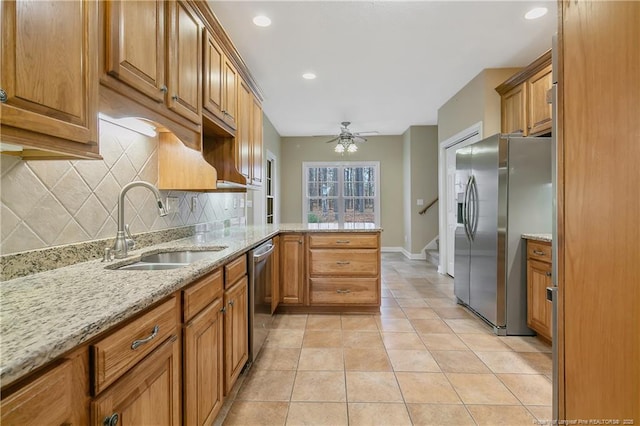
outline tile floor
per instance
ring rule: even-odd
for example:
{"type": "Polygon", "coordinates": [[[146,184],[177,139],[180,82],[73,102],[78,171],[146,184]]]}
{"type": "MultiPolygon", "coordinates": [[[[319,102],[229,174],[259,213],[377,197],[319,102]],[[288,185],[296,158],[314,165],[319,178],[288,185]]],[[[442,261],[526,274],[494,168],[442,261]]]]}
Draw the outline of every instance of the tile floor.
{"type": "Polygon", "coordinates": [[[378,315],[278,315],[262,350],[250,371],[237,383],[215,424],[235,425],[531,425],[551,418],[551,348],[534,337],[496,337],[484,323],[456,304],[453,295],[453,280],[438,274],[434,266],[424,261],[411,261],[398,254],[383,254],[382,259],[382,307],[378,315]]]}

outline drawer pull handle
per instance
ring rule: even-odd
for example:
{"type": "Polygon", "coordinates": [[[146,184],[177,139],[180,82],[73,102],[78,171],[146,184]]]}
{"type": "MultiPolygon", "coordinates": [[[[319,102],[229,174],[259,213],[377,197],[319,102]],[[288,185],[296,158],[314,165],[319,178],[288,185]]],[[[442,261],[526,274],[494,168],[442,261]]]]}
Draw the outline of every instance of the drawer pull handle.
{"type": "Polygon", "coordinates": [[[341,265],[346,265],[350,264],[350,261],[336,261],[336,264],[341,265]]]}
{"type": "Polygon", "coordinates": [[[536,250],[534,248],[533,253],[536,255],[541,255],[539,256],[545,255],[545,252],[544,251],[536,250]]]}
{"type": "Polygon", "coordinates": [[[544,274],[548,277],[551,277],[552,275],[552,273],[551,272],[547,272],[544,274]]]}
{"type": "Polygon", "coordinates": [[[119,416],[117,413],[113,413],[113,414],[107,417],[103,420],[103,425],[106,426],[116,426],[118,422],[119,418],[119,416]]]}
{"type": "Polygon", "coordinates": [[[338,289],[337,288],[336,293],[342,294],[346,294],[350,293],[350,290],[348,289],[338,289]]]}
{"type": "Polygon", "coordinates": [[[349,244],[350,242],[350,240],[336,240],[336,244],[349,244]]]}
{"type": "Polygon", "coordinates": [[[233,307],[234,305],[234,300],[230,300],[228,303],[228,305],[233,307]]]}
{"type": "Polygon", "coordinates": [[[132,351],[143,345],[149,342],[157,336],[159,332],[159,326],[155,325],[152,331],[151,335],[145,338],[133,341],[131,347],[132,351]]]}

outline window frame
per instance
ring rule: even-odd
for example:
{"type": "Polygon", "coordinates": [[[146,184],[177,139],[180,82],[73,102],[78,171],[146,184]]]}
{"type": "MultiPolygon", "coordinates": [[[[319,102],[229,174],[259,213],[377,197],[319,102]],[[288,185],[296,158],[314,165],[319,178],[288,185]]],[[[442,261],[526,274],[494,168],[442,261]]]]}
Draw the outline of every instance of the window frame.
{"type": "Polygon", "coordinates": [[[338,168],[338,197],[330,197],[336,199],[338,208],[338,221],[324,224],[318,224],[318,229],[372,229],[380,227],[380,204],[381,193],[380,188],[381,182],[380,161],[341,161],[337,162],[329,161],[323,161],[319,162],[302,162],[303,185],[302,190],[302,223],[308,227],[308,213],[309,200],[319,198],[317,197],[309,197],[308,193],[309,185],[308,172],[309,168],[338,168]],[[374,169],[374,193],[373,197],[345,197],[344,192],[344,168],[357,168],[359,167],[369,167],[374,169]],[[344,207],[345,199],[368,199],[373,198],[374,202],[374,223],[372,227],[363,222],[356,222],[353,227],[349,227],[345,228],[344,207]],[[356,226],[360,224],[364,226],[356,226]]]}

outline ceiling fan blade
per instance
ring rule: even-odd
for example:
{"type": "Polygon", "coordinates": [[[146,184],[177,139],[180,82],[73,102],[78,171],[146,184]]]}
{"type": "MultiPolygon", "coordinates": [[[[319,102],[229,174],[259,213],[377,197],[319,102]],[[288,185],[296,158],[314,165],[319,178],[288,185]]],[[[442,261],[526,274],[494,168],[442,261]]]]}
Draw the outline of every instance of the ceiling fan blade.
{"type": "Polygon", "coordinates": [[[357,135],[354,135],[353,138],[355,140],[359,140],[359,142],[365,142],[368,140],[365,137],[357,135]]]}
{"type": "Polygon", "coordinates": [[[340,136],[338,136],[334,138],[325,142],[326,143],[331,143],[336,141],[340,139],[340,136]]]}
{"type": "Polygon", "coordinates": [[[380,132],[376,131],[363,131],[361,132],[353,132],[353,135],[358,136],[358,135],[367,134],[377,134],[380,132]]]}

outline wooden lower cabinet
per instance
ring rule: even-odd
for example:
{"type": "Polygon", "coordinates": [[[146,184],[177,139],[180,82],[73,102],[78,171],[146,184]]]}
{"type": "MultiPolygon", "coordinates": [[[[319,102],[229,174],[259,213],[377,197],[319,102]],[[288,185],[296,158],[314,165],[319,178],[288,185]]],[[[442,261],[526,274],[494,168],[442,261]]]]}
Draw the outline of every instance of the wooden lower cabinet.
{"type": "Polygon", "coordinates": [[[289,304],[300,305],[304,303],[304,286],[305,282],[304,255],[305,251],[304,234],[282,234],[280,238],[280,297],[281,303],[285,305],[289,304]]]}
{"type": "Polygon", "coordinates": [[[223,404],[223,335],[222,298],[218,298],[193,319],[185,326],[183,335],[184,343],[183,353],[184,359],[184,392],[183,397],[184,425],[211,425],[223,404]]]}
{"type": "Polygon", "coordinates": [[[527,245],[527,325],[545,339],[551,342],[552,336],[552,303],[546,299],[546,288],[552,285],[551,274],[551,247],[550,243],[544,243],[529,241],[527,245]]]}
{"type": "Polygon", "coordinates": [[[88,423],[88,388],[87,351],[85,346],[84,351],[78,351],[75,356],[66,358],[49,370],[5,398],[4,392],[0,411],[1,413],[0,424],[8,426],[38,426],[46,424],[65,425],[84,425],[88,423]]]}
{"type": "Polygon", "coordinates": [[[224,380],[225,396],[230,392],[248,359],[248,279],[246,275],[224,292],[224,336],[225,370],[224,380]]]}
{"type": "Polygon", "coordinates": [[[130,425],[180,425],[180,394],[181,390],[180,371],[180,343],[177,336],[173,336],[101,394],[91,404],[91,424],[98,426],[111,425],[125,426],[130,425]]]}

